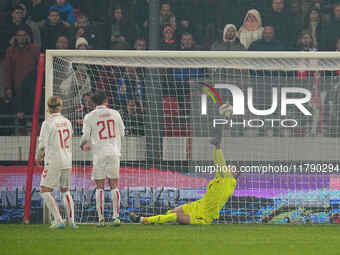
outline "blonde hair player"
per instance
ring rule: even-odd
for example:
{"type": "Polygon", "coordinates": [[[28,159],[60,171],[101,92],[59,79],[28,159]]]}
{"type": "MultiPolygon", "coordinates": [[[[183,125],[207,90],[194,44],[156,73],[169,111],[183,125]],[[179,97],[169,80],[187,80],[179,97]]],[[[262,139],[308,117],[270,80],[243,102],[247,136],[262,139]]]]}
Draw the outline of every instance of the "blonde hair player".
{"type": "Polygon", "coordinates": [[[118,111],[107,108],[108,101],[104,91],[97,91],[91,98],[96,107],[96,109],[87,114],[84,118],[83,127],[83,134],[81,138],[80,146],[83,151],[88,151],[92,150],[93,154],[93,161],[92,178],[96,184],[96,206],[99,219],[99,222],[97,226],[105,226],[104,211],[104,194],[105,180],[108,179],[111,190],[113,213],[112,226],[120,226],[119,212],[120,204],[120,195],[118,187],[118,183],[121,151],[121,137],[123,137],[125,128],[121,116],[118,111]]]}
{"type": "MultiPolygon", "coordinates": [[[[233,193],[237,183],[236,178],[237,173],[233,173],[227,169],[226,163],[221,148],[221,142],[224,125],[217,125],[215,129],[215,137],[211,142],[215,147],[213,154],[214,163],[222,169],[228,170],[216,172],[216,176],[210,181],[207,187],[206,192],[202,199],[177,207],[163,215],[159,215],[148,217],[140,217],[133,213],[130,213],[130,218],[133,222],[146,224],[151,223],[158,223],[177,222],[181,224],[210,224],[215,219],[219,218],[219,213],[220,211],[233,193]]],[[[219,112],[224,111],[221,108],[219,112]]],[[[225,113],[224,116],[228,117],[225,113]]]]}
{"type": "Polygon", "coordinates": [[[61,114],[62,106],[62,98],[55,96],[51,96],[47,102],[48,111],[50,115],[42,124],[39,140],[39,146],[35,164],[40,165],[40,161],[44,158],[44,168],[41,179],[40,189],[40,193],[49,211],[53,215],[54,220],[50,228],[64,228],[65,224],[60,214],[58,206],[52,194],[53,190],[59,187],[62,194],[64,207],[67,209],[67,215],[69,226],[72,228],[78,228],[75,223],[74,218],[74,203],[71,195],[69,191],[71,170],[72,168],[72,126],[70,121],[61,114]]]}

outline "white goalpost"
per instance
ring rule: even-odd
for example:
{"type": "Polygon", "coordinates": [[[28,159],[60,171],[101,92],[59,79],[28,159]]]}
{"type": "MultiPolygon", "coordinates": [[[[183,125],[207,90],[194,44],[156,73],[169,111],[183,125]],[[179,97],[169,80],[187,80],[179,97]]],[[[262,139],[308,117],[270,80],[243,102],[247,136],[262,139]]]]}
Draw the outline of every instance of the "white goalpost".
{"type": "MultiPolygon", "coordinates": [[[[52,95],[62,96],[64,104],[63,115],[71,120],[74,129],[73,148],[73,165],[71,191],[75,204],[76,221],[80,223],[97,222],[94,191],[96,186],[90,179],[92,163],[92,154],[82,152],[79,147],[83,116],[94,108],[89,97],[96,89],[104,90],[109,100],[109,106],[121,112],[126,128],[126,136],[123,140],[119,186],[121,194],[121,221],[127,221],[129,212],[134,211],[146,216],[164,212],[176,206],[201,198],[209,181],[214,175],[216,170],[212,161],[213,146],[208,143],[215,134],[214,125],[224,125],[222,148],[228,166],[240,174],[234,194],[221,211],[220,223],[326,223],[340,221],[340,162],[338,158],[340,150],[340,53],[334,52],[194,52],[140,51],[65,51],[47,50],[46,57],[45,100],[52,95]],[[233,114],[227,120],[219,114],[218,107],[227,103],[233,105],[233,114]]],[[[111,217],[109,190],[105,196],[105,217],[111,217]]]]}

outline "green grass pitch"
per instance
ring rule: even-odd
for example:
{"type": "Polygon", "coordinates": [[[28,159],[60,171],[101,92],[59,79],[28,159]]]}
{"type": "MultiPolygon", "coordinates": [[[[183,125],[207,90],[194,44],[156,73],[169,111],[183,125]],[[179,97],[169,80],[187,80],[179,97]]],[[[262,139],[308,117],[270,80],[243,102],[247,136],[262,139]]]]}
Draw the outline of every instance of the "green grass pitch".
{"type": "Polygon", "coordinates": [[[50,230],[47,225],[0,225],[0,254],[5,255],[34,255],[57,255],[84,255],[115,254],[119,255],[128,254],[134,255],[141,254],[156,255],[170,254],[174,255],[181,254],[197,254],[256,255],[283,255],[288,254],[301,255],[305,254],[316,255],[340,254],[340,231],[339,226],[333,225],[236,225],[238,224],[195,226],[169,225],[146,225],[124,224],[119,227],[112,227],[98,228],[93,225],[80,225],[79,229],[64,229],[50,230]]]}

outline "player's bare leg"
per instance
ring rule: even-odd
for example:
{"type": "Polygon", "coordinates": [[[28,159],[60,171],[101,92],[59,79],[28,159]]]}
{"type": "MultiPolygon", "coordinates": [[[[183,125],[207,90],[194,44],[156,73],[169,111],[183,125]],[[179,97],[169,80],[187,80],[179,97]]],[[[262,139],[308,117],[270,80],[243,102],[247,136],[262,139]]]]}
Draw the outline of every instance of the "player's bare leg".
{"type": "Polygon", "coordinates": [[[74,215],[74,202],[72,197],[70,193],[68,188],[61,187],[60,190],[62,193],[64,207],[66,208],[67,212],[68,223],[71,228],[77,228],[79,227],[75,224],[74,215]]]}
{"type": "Polygon", "coordinates": [[[109,183],[111,190],[112,205],[113,211],[113,220],[112,225],[115,226],[119,226],[120,224],[119,214],[120,204],[120,195],[118,187],[118,179],[109,179],[109,183]]]}
{"type": "Polygon", "coordinates": [[[175,208],[168,211],[168,213],[173,213],[184,214],[184,212],[183,205],[176,207],[175,208]]]}
{"type": "Polygon", "coordinates": [[[176,221],[181,224],[190,224],[190,215],[185,213],[184,210],[183,205],[179,206],[169,211],[171,214],[171,212],[176,213],[177,218],[176,221]]]}
{"type": "Polygon", "coordinates": [[[51,225],[50,228],[64,228],[65,226],[59,211],[59,208],[52,194],[53,190],[52,188],[41,186],[40,190],[40,194],[46,205],[48,209],[52,214],[54,219],[54,224],[51,225]]]}
{"type": "Polygon", "coordinates": [[[190,223],[190,215],[186,214],[177,214],[177,222],[184,225],[189,225],[190,223]]]}
{"type": "Polygon", "coordinates": [[[96,186],[96,207],[98,215],[99,221],[97,225],[98,227],[102,227],[105,226],[104,211],[104,195],[105,179],[101,179],[103,180],[95,180],[96,186]]]}

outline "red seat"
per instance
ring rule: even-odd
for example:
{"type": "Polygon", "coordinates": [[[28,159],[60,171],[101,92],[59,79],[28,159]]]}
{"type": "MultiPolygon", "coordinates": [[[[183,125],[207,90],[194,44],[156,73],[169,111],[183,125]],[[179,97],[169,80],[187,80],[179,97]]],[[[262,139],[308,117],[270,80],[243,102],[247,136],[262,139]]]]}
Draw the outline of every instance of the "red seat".
{"type": "Polygon", "coordinates": [[[173,130],[174,122],[172,118],[170,117],[166,117],[165,115],[164,119],[164,123],[163,121],[164,127],[164,136],[173,136],[173,130]]]}
{"type": "Polygon", "coordinates": [[[167,136],[185,137],[193,135],[192,134],[192,130],[191,123],[179,123],[179,107],[178,102],[176,97],[172,97],[164,96],[163,99],[163,107],[164,123],[163,121],[164,127],[164,135],[167,136]]]}
{"type": "Polygon", "coordinates": [[[191,123],[182,123],[184,124],[179,124],[175,125],[173,132],[173,136],[182,137],[188,137],[192,136],[192,127],[191,123]]]}
{"type": "Polygon", "coordinates": [[[163,113],[165,116],[172,115],[179,115],[179,107],[178,102],[176,97],[163,96],[163,113]]]}

